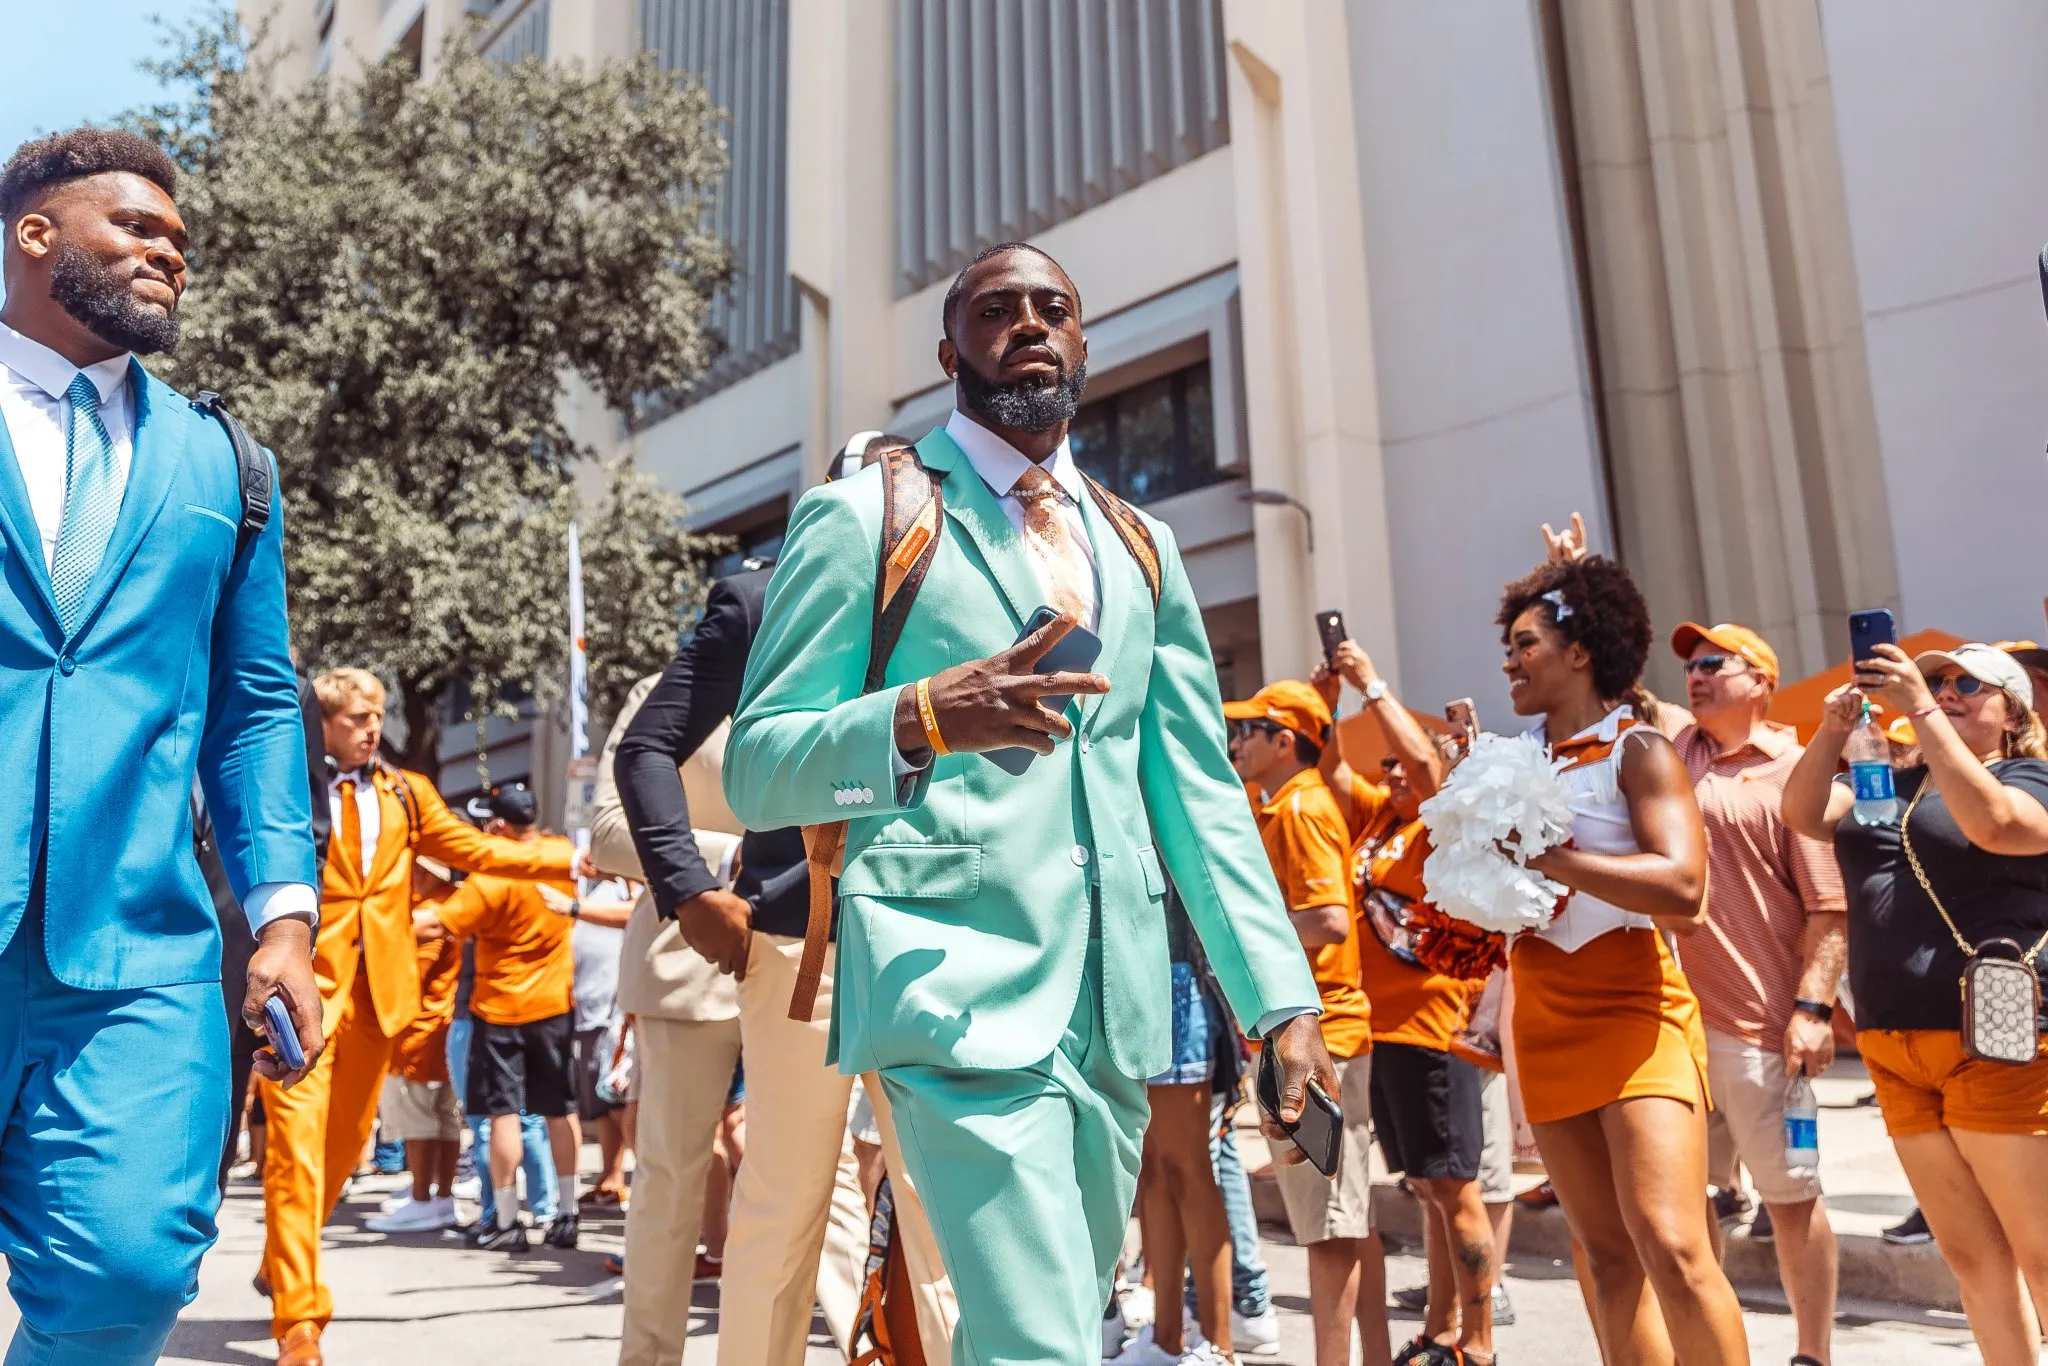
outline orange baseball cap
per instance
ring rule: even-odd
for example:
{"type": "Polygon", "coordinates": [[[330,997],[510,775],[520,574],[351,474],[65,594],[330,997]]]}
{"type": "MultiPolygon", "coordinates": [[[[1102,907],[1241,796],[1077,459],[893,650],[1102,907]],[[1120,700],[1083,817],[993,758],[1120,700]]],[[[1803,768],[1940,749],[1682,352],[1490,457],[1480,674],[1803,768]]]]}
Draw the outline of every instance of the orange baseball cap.
{"type": "Polygon", "coordinates": [[[1319,745],[1327,742],[1332,720],[1328,706],[1313,686],[1298,680],[1281,680],[1263,687],[1249,699],[1224,703],[1223,714],[1228,720],[1268,720],[1319,745]]]}
{"type": "Polygon", "coordinates": [[[1700,643],[1704,642],[1741,658],[1776,685],[1780,677],[1779,661],[1773,649],[1755,632],[1738,624],[1724,623],[1709,627],[1686,621],[1675,630],[1670,643],[1680,659],[1688,659],[1700,643]]]}

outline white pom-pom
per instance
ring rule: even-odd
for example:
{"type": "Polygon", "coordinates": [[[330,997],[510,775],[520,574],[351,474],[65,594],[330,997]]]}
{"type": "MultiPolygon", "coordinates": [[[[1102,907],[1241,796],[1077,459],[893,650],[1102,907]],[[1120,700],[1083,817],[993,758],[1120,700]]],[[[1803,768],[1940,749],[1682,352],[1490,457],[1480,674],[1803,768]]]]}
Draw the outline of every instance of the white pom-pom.
{"type": "Polygon", "coordinates": [[[1423,871],[1431,902],[1444,913],[1490,931],[1510,933],[1547,924],[1556,903],[1568,890],[1526,867],[1526,861],[1568,840],[1572,823],[1571,792],[1557,765],[1533,736],[1480,735],[1439,792],[1419,809],[1434,846],[1423,871]]]}

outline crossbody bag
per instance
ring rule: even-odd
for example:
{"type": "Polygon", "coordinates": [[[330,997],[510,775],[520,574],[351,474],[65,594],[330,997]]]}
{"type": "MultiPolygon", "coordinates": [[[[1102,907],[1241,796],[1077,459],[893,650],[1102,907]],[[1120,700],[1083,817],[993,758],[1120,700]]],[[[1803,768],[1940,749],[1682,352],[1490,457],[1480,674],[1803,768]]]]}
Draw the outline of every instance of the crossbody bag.
{"type": "Polygon", "coordinates": [[[2009,937],[1996,937],[1974,946],[1966,939],[1936,892],[1914,850],[1910,833],[1910,821],[1931,784],[1931,778],[1923,780],[1901,820],[1902,847],[1915,877],[1966,958],[1960,985],[1962,1001],[1961,1042],[1967,1055],[1978,1060],[2020,1065],[2034,1061],[2039,1054],[2041,987],[2034,964],[2048,942],[2047,933],[2028,950],[2009,937]]]}

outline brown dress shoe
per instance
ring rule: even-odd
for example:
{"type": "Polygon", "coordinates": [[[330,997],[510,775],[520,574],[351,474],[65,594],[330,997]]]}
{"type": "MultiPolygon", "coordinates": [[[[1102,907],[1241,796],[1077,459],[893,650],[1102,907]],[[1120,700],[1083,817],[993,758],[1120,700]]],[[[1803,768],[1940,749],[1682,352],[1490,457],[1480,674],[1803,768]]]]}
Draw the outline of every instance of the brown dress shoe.
{"type": "Polygon", "coordinates": [[[320,1345],[321,1329],[317,1324],[305,1323],[293,1326],[279,1342],[278,1366],[323,1366],[324,1360],[320,1345]]]}

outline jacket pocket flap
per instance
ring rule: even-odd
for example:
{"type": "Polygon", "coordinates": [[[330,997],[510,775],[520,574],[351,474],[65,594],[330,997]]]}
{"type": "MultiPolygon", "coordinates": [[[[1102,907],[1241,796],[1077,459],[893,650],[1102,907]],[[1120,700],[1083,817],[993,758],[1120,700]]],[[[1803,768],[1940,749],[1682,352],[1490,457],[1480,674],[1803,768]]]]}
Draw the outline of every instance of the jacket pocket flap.
{"type": "Polygon", "coordinates": [[[883,844],[866,847],[846,865],[840,881],[840,891],[846,895],[868,896],[892,900],[907,899],[965,900],[979,895],[983,852],[981,846],[958,844],[883,844]]]}
{"type": "Polygon", "coordinates": [[[1165,881],[1160,859],[1154,846],[1140,846],[1135,853],[1143,873],[1146,889],[1149,896],[1163,896],[1165,892],[1165,881]]]}

